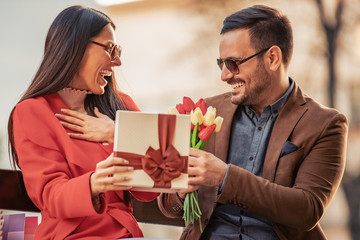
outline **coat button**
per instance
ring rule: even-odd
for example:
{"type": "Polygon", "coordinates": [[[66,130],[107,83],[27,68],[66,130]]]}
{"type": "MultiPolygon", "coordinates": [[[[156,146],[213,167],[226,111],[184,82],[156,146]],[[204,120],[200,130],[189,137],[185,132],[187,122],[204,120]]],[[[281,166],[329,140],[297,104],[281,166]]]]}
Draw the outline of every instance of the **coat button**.
{"type": "Polygon", "coordinates": [[[174,207],[172,207],[175,212],[177,212],[181,209],[180,205],[176,203],[176,204],[172,206],[174,207]]]}

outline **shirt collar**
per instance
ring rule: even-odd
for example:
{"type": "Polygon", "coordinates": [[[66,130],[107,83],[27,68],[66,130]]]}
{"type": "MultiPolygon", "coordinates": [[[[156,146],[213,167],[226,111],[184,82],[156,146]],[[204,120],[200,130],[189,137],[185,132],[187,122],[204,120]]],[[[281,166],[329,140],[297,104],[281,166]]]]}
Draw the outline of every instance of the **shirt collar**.
{"type": "MultiPolygon", "coordinates": [[[[263,112],[270,112],[271,115],[276,116],[278,115],[287,101],[287,100],[291,93],[294,88],[294,81],[293,79],[289,77],[289,81],[290,85],[289,87],[282,97],[280,98],[275,102],[269,105],[264,107],[263,112]]],[[[246,105],[245,107],[245,111],[247,112],[250,117],[254,117],[255,113],[255,111],[250,107],[246,105]]]]}
{"type": "Polygon", "coordinates": [[[283,96],[275,102],[269,105],[271,110],[271,113],[277,116],[282,109],[287,101],[287,100],[291,93],[293,89],[295,84],[293,79],[289,77],[289,81],[290,85],[289,87],[283,96]]]}

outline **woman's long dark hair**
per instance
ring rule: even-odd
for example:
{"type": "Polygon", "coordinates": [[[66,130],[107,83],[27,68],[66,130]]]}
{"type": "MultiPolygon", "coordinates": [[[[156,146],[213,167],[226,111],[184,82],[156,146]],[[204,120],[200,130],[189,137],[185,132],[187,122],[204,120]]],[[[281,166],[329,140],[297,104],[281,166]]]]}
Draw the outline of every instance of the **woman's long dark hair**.
{"type": "MultiPolygon", "coordinates": [[[[115,29],[115,25],[107,15],[97,10],[80,6],[73,6],[63,10],[55,19],[50,27],[46,38],[44,55],[42,61],[38,70],[30,85],[21,98],[19,102],[39,96],[53,94],[68,86],[70,82],[73,78],[78,68],[90,39],[98,35],[108,23],[115,29]]],[[[115,119],[116,110],[127,108],[118,95],[115,79],[112,75],[108,82],[103,95],[88,94],[84,102],[85,110],[94,116],[94,107],[98,107],[99,111],[113,119],[115,119]]],[[[9,152],[13,167],[19,167],[17,154],[14,141],[12,116],[14,108],[10,115],[8,123],[9,145],[9,152]]]]}
{"type": "MultiPolygon", "coordinates": [[[[73,6],[63,10],[55,19],[49,30],[46,38],[44,56],[39,68],[32,82],[19,101],[20,102],[27,99],[55,93],[68,86],[75,74],[82,59],[90,39],[98,35],[107,24],[111,24],[115,31],[115,25],[107,15],[95,9],[78,6],[73,6]]],[[[94,108],[97,107],[99,111],[111,118],[115,119],[116,110],[122,109],[126,109],[126,106],[118,95],[118,92],[114,76],[112,73],[105,88],[105,93],[102,95],[88,94],[84,103],[85,110],[90,114],[94,115],[94,108]]],[[[19,167],[17,154],[14,141],[12,116],[15,107],[10,114],[8,123],[9,145],[9,153],[13,167],[15,168],[19,167]]],[[[130,195],[128,191],[124,191],[124,200],[128,205],[130,202],[130,195]]]]}

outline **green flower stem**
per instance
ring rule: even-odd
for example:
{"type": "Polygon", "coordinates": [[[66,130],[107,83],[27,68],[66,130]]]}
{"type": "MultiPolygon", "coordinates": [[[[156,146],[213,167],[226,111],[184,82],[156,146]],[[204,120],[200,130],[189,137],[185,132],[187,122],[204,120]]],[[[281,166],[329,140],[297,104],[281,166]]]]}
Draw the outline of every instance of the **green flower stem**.
{"type": "MultiPolygon", "coordinates": [[[[200,149],[202,148],[200,148],[204,142],[201,140],[197,142],[197,144],[192,148],[200,149]]],[[[206,142],[205,143],[206,145],[206,142]]]]}
{"type": "MultiPolygon", "coordinates": [[[[183,207],[184,211],[183,218],[185,222],[185,225],[192,224],[196,221],[200,222],[199,223],[200,228],[201,232],[203,231],[201,221],[201,217],[202,213],[199,206],[198,201],[198,196],[197,191],[192,191],[194,192],[187,193],[184,201],[184,205],[183,207]]],[[[194,128],[194,129],[191,134],[190,145],[190,147],[198,149],[204,149],[205,146],[207,142],[203,142],[202,140],[198,138],[198,130],[199,124],[197,123],[194,128]]]]}
{"type": "MultiPolygon", "coordinates": [[[[197,149],[199,149],[203,150],[205,147],[207,143],[208,142],[202,142],[201,146],[197,149]]],[[[214,135],[215,131],[214,131],[209,139],[214,135]]]]}
{"type": "Polygon", "coordinates": [[[199,206],[198,201],[197,191],[192,191],[194,192],[187,193],[184,202],[184,213],[183,218],[185,222],[186,225],[191,224],[192,224],[196,221],[200,222],[199,223],[201,232],[203,231],[201,221],[201,217],[202,213],[199,206]]]}
{"type": "Polygon", "coordinates": [[[195,126],[193,131],[191,135],[190,147],[194,147],[195,146],[197,141],[198,129],[199,124],[198,122],[195,126]]]}

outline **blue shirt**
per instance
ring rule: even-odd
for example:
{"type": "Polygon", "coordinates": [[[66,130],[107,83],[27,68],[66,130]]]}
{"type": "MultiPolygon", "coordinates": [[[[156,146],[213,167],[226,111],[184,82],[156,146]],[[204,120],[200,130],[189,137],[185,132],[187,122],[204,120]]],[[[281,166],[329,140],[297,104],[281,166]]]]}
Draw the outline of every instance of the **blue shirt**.
{"type": "MultiPolygon", "coordinates": [[[[257,176],[262,176],[263,165],[267,148],[275,120],[285,104],[294,87],[294,81],[289,77],[290,86],[284,95],[274,103],[264,107],[263,111],[260,115],[248,106],[239,105],[235,113],[232,124],[228,158],[228,164],[232,164],[240,167],[252,173],[257,176]]],[[[201,239],[265,239],[269,240],[278,239],[269,220],[263,217],[248,213],[230,204],[218,204],[215,209],[209,223],[203,233],[201,239]]],[[[226,180],[227,174],[220,189],[221,191],[226,180]]]]}

